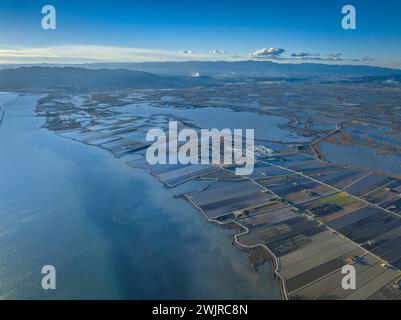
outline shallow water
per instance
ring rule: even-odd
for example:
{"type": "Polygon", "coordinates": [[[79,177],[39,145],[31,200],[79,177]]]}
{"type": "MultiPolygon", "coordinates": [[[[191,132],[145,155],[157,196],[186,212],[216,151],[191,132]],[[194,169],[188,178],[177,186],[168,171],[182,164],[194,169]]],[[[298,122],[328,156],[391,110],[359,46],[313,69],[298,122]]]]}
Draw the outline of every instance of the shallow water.
{"type": "MultiPolygon", "coordinates": [[[[118,160],[106,151],[59,137],[41,127],[43,119],[34,117],[33,109],[38,97],[24,96],[7,110],[0,132],[0,298],[7,299],[83,298],[114,299],[224,299],[279,299],[279,291],[271,275],[270,264],[265,264],[258,273],[252,271],[247,261],[247,256],[232,246],[228,236],[232,231],[226,230],[209,223],[188,203],[172,196],[189,187],[184,185],[178,190],[167,190],[153,177],[141,170],[130,168],[123,159],[118,160]],[[47,292],[41,288],[41,267],[49,264],[55,266],[57,271],[57,290],[47,292]]],[[[6,101],[14,96],[0,95],[0,101],[6,101]]]]}
{"type": "Polygon", "coordinates": [[[322,149],[328,160],[332,162],[349,165],[368,170],[379,170],[392,175],[401,176],[401,158],[398,156],[393,156],[381,154],[377,154],[376,150],[361,146],[354,145],[352,146],[343,146],[326,143],[322,143],[322,149]]]}
{"type": "Polygon", "coordinates": [[[201,128],[207,129],[211,129],[215,128],[220,130],[225,128],[232,129],[255,129],[255,139],[261,139],[280,142],[299,142],[308,141],[308,139],[289,132],[281,127],[287,123],[288,119],[284,117],[275,116],[271,115],[259,114],[247,111],[234,111],[227,108],[211,107],[187,109],[168,107],[154,107],[146,103],[131,105],[115,108],[114,110],[134,116],[150,116],[158,114],[169,114],[180,118],[184,118],[191,121],[201,128]]]}

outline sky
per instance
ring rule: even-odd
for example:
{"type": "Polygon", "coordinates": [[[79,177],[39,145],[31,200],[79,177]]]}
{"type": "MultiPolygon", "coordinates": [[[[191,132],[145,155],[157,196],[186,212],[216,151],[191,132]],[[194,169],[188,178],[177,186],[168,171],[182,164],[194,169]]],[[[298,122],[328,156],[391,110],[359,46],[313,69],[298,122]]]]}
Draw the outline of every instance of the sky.
{"type": "Polygon", "coordinates": [[[0,0],[0,63],[69,63],[206,60],[267,60],[296,63],[305,62],[344,64],[365,64],[401,68],[401,0],[285,0],[281,1],[273,0],[213,0],[145,0],[141,1],[69,0],[0,0]],[[41,12],[44,5],[53,5],[56,10],[56,30],[43,30],[41,24],[43,16],[41,12]],[[356,30],[344,30],[340,24],[344,15],[341,10],[344,5],[353,5],[356,10],[356,30]]]}

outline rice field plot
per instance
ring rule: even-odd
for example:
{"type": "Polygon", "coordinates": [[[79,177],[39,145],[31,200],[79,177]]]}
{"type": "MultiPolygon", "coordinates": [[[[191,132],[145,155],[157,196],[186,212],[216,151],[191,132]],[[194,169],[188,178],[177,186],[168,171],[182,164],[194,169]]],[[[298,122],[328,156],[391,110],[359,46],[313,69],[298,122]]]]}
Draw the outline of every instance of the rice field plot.
{"type": "Polygon", "coordinates": [[[326,230],[326,228],[315,221],[306,220],[300,221],[295,225],[291,226],[286,233],[283,233],[272,239],[266,243],[270,249],[274,252],[276,256],[280,257],[294,251],[298,250],[308,244],[312,242],[311,237],[326,230]]]}
{"type": "Polygon", "coordinates": [[[218,170],[202,175],[201,179],[205,179],[221,181],[243,180],[247,179],[246,178],[236,175],[235,174],[235,173],[228,170],[223,170],[225,169],[218,168],[218,170]]]}
{"type": "Polygon", "coordinates": [[[363,197],[365,200],[370,202],[374,204],[381,205],[385,208],[391,204],[392,203],[400,199],[401,199],[401,197],[399,193],[385,188],[382,188],[370,193],[363,197]]]}
{"type": "Polygon", "coordinates": [[[103,134],[99,133],[99,134],[88,138],[82,141],[84,143],[90,145],[98,146],[102,146],[103,144],[112,143],[123,140],[123,138],[118,136],[103,134]]]}
{"type": "Polygon", "coordinates": [[[296,208],[280,200],[274,199],[272,199],[269,203],[252,209],[247,211],[245,216],[248,217],[255,217],[259,216],[268,215],[270,216],[275,214],[275,212],[281,209],[283,209],[290,208],[292,211],[297,212],[296,208]]]}
{"type": "Polygon", "coordinates": [[[371,241],[375,238],[387,232],[397,228],[401,226],[401,219],[391,214],[383,213],[381,217],[368,224],[363,225],[348,232],[344,234],[355,242],[361,244],[371,241]]]}
{"type": "Polygon", "coordinates": [[[269,215],[274,211],[288,207],[286,203],[272,199],[269,203],[256,207],[242,210],[216,217],[216,220],[223,222],[229,220],[236,220],[241,222],[241,224],[246,225],[248,220],[243,220],[244,218],[248,219],[252,217],[258,217],[263,220],[263,217],[269,215]]]}
{"type": "Polygon", "coordinates": [[[395,261],[390,261],[391,265],[392,265],[399,270],[401,270],[401,258],[395,261]]]}
{"type": "MultiPolygon", "coordinates": [[[[124,125],[119,124],[119,122],[114,122],[111,124],[106,124],[102,125],[102,128],[96,129],[95,130],[101,133],[106,134],[115,135],[118,130],[122,130],[124,129],[124,125]]],[[[93,130],[92,128],[91,130],[93,130]]]]}
{"type": "MultiPolygon", "coordinates": [[[[79,127],[69,128],[67,128],[59,130],[54,130],[52,131],[57,131],[57,134],[63,137],[73,139],[79,137],[79,135],[83,132],[87,131],[80,126],[79,127]]],[[[51,128],[50,130],[52,130],[51,128]]]]}
{"type": "Polygon", "coordinates": [[[168,172],[179,169],[184,167],[184,165],[180,164],[149,164],[146,159],[145,156],[140,157],[142,158],[136,160],[130,161],[127,163],[132,167],[145,169],[151,172],[153,175],[158,176],[167,172],[168,172]]]}
{"type": "Polygon", "coordinates": [[[294,154],[283,155],[282,154],[281,159],[287,163],[297,163],[301,162],[312,161],[316,159],[312,156],[302,154],[298,153],[292,153],[294,154]]]}
{"type": "MultiPolygon", "coordinates": [[[[83,129],[75,136],[74,140],[77,140],[83,143],[89,142],[95,140],[104,138],[106,135],[103,134],[99,132],[83,129]]],[[[109,135],[106,137],[110,137],[110,135],[109,135]]]]}
{"type": "Polygon", "coordinates": [[[264,244],[278,257],[285,255],[291,252],[293,252],[312,242],[311,237],[319,233],[324,231],[324,229],[313,222],[303,220],[298,220],[298,226],[291,226],[282,221],[276,224],[270,225],[262,224],[255,227],[250,227],[250,233],[247,234],[240,237],[239,240],[247,245],[264,244]]]}
{"type": "Polygon", "coordinates": [[[331,188],[312,181],[306,183],[301,185],[302,189],[289,194],[285,198],[285,200],[296,205],[303,203],[312,201],[316,199],[330,195],[337,192],[331,188]]]}
{"type": "Polygon", "coordinates": [[[320,161],[316,160],[307,160],[309,161],[297,162],[292,162],[283,164],[283,167],[302,173],[311,172],[315,172],[324,170],[326,168],[330,168],[330,166],[320,161]]]}
{"type": "Polygon", "coordinates": [[[138,141],[144,143],[148,142],[146,140],[147,131],[146,131],[142,129],[138,129],[136,130],[123,133],[119,133],[118,136],[123,138],[125,139],[138,141]]]}
{"type": "Polygon", "coordinates": [[[356,181],[362,177],[366,175],[366,172],[360,171],[353,169],[347,168],[343,168],[331,166],[327,166],[325,169],[317,172],[305,172],[305,174],[315,179],[324,183],[335,187],[339,189],[343,189],[356,181]]]}
{"type": "Polygon", "coordinates": [[[401,246],[401,227],[396,227],[372,239],[370,242],[363,244],[364,247],[372,252],[376,252],[379,256],[385,254],[390,251],[393,247],[401,246]]]}
{"type": "Polygon", "coordinates": [[[123,126],[119,125],[118,127],[112,129],[106,130],[98,130],[101,132],[108,133],[106,134],[119,135],[125,137],[127,137],[132,134],[139,131],[142,132],[144,132],[143,128],[145,131],[148,126],[144,125],[133,125],[131,122],[130,124],[123,126]]]}
{"type": "MultiPolygon", "coordinates": [[[[219,216],[216,219],[221,222],[229,220],[233,220],[240,221],[244,225],[251,226],[247,224],[248,220],[242,220],[244,219],[248,219],[252,217],[257,217],[256,221],[262,221],[268,216],[269,218],[271,214],[275,211],[289,206],[281,201],[277,201],[271,200],[268,204],[264,204],[258,207],[251,208],[249,209],[245,209],[239,212],[230,213],[225,215],[219,216]]],[[[201,181],[203,180],[198,180],[201,181]]],[[[264,222],[259,222],[262,223],[264,222]]]]}
{"type": "Polygon", "coordinates": [[[350,213],[338,216],[326,222],[327,225],[336,230],[343,230],[350,225],[352,225],[364,219],[366,219],[373,215],[377,215],[379,214],[377,208],[369,207],[366,206],[351,212],[350,213]]]}
{"type": "MultiPolygon", "coordinates": [[[[388,286],[395,280],[399,277],[399,272],[391,269],[386,269],[385,271],[375,277],[372,277],[362,285],[357,286],[357,289],[345,297],[344,300],[363,300],[367,299],[380,290],[388,286]]],[[[380,266],[375,268],[381,268],[380,266]]]]}
{"type": "Polygon", "coordinates": [[[342,241],[340,245],[336,246],[314,255],[314,256],[304,259],[284,269],[282,273],[285,278],[290,280],[297,277],[304,273],[308,272],[309,270],[313,270],[335,259],[341,260],[341,267],[345,265],[344,257],[353,256],[352,253],[358,248],[351,243],[346,241],[342,241]]]}
{"type": "Polygon", "coordinates": [[[294,207],[287,207],[271,211],[259,215],[243,218],[238,221],[246,226],[250,231],[246,234],[239,237],[240,242],[248,245],[265,244],[277,256],[284,255],[297,250],[311,242],[312,237],[324,231],[324,228],[315,222],[309,220],[304,216],[299,214],[294,207]]]}
{"type": "Polygon", "coordinates": [[[354,198],[344,193],[340,192],[338,193],[332,194],[300,205],[299,207],[310,215],[314,216],[324,223],[328,223],[332,220],[337,219],[350,213],[361,208],[366,207],[365,203],[354,198]]]}
{"type": "Polygon", "coordinates": [[[310,243],[304,246],[298,250],[282,256],[280,260],[282,268],[285,269],[290,267],[306,259],[311,259],[313,256],[318,255],[338,246],[344,244],[345,240],[339,235],[327,229],[310,237],[310,243]]]}
{"type": "Polygon", "coordinates": [[[277,165],[285,166],[290,163],[302,162],[311,160],[315,159],[311,156],[305,155],[297,153],[291,153],[289,154],[282,154],[271,156],[266,158],[265,161],[272,164],[277,165]]]}
{"type": "Polygon", "coordinates": [[[123,140],[116,140],[108,142],[101,144],[101,147],[111,152],[115,157],[120,158],[126,155],[146,149],[149,145],[138,141],[131,140],[125,139],[121,139],[123,140]]]}
{"type": "Polygon", "coordinates": [[[63,137],[72,139],[76,141],[80,141],[81,142],[86,140],[87,139],[95,138],[99,136],[99,133],[95,131],[91,131],[81,127],[76,129],[68,130],[63,130],[58,132],[59,135],[63,137]]]}
{"type": "Polygon", "coordinates": [[[164,183],[170,187],[173,187],[188,181],[211,173],[220,169],[216,167],[211,165],[204,165],[198,164],[200,165],[186,165],[182,167],[160,174],[158,174],[159,179],[164,183]]]}
{"type": "Polygon", "coordinates": [[[122,118],[118,118],[114,115],[111,117],[98,117],[89,125],[87,127],[88,130],[99,131],[108,131],[105,133],[112,133],[112,131],[117,130],[121,130],[125,128],[131,124],[131,126],[134,122],[135,124],[140,123],[144,120],[143,119],[139,117],[128,117],[124,119],[122,118]]]}
{"type": "Polygon", "coordinates": [[[390,211],[397,213],[401,213],[401,185],[400,187],[401,182],[398,179],[392,182],[391,182],[383,187],[376,190],[367,194],[363,198],[370,202],[378,205],[390,211]]]}
{"type": "Polygon", "coordinates": [[[398,199],[391,201],[386,202],[384,203],[380,203],[380,206],[388,210],[398,214],[401,214],[401,198],[398,198],[398,199]]]}
{"type": "Polygon", "coordinates": [[[242,224],[252,229],[251,233],[255,230],[254,228],[263,226],[267,226],[267,227],[276,225],[290,219],[295,218],[299,216],[296,212],[294,207],[289,207],[287,206],[282,208],[278,208],[262,213],[244,217],[244,218],[237,220],[242,224]]]}
{"type": "Polygon", "coordinates": [[[219,171],[224,171],[217,167],[210,165],[195,165],[187,164],[189,165],[175,164],[160,164],[150,165],[142,155],[139,159],[127,162],[131,167],[144,169],[150,172],[160,180],[164,184],[169,187],[174,187],[184,183],[204,176],[219,171]]]}
{"type": "MultiPolygon", "coordinates": [[[[321,300],[339,300],[344,298],[350,294],[350,290],[344,290],[342,287],[341,282],[344,276],[345,275],[341,273],[341,269],[338,269],[333,272],[328,274],[318,280],[292,293],[296,299],[321,300]]],[[[379,262],[371,256],[365,256],[363,259],[363,263],[354,264],[355,270],[356,268],[357,275],[362,275],[365,271],[369,270],[371,275],[373,269],[374,274],[379,274],[385,270],[376,269],[379,267],[379,262]]],[[[357,284],[358,285],[362,282],[358,279],[357,284]]],[[[345,261],[343,265],[346,265],[345,261]]]]}
{"type": "Polygon", "coordinates": [[[329,187],[323,185],[314,181],[295,174],[284,177],[281,179],[275,179],[270,181],[266,179],[261,182],[265,187],[272,191],[279,196],[288,201],[292,203],[297,204],[315,199],[331,193],[335,192],[335,190],[329,187]]]}
{"type": "Polygon", "coordinates": [[[367,298],[367,300],[374,300],[378,301],[379,300],[393,300],[397,298],[397,297],[401,295],[401,290],[393,287],[393,280],[386,285],[367,298]]]}
{"type": "Polygon", "coordinates": [[[363,254],[363,250],[355,247],[349,246],[344,246],[342,251],[340,250],[337,252],[333,252],[332,256],[328,255],[322,256],[321,262],[314,263],[312,258],[308,263],[310,263],[309,269],[307,265],[302,269],[302,272],[295,275],[287,280],[287,285],[289,292],[295,291],[341,268],[346,264],[345,260],[350,256],[360,256],[363,254]]]}
{"type": "Polygon", "coordinates": [[[302,180],[299,175],[289,175],[287,176],[283,176],[276,179],[275,178],[271,179],[266,179],[261,182],[265,187],[279,195],[280,197],[284,198],[289,194],[296,192],[297,192],[303,189],[303,185],[299,184],[303,181],[302,180]]]}
{"type": "Polygon", "coordinates": [[[392,186],[392,190],[397,192],[401,193],[401,181],[400,179],[396,179],[393,183],[396,185],[392,186]]]}
{"type": "Polygon", "coordinates": [[[384,217],[383,212],[383,211],[373,207],[367,207],[362,209],[366,214],[366,216],[361,219],[359,219],[356,221],[348,224],[344,226],[337,229],[336,230],[342,234],[346,235],[365,226],[375,222],[376,221],[378,221],[384,217]]]}
{"type": "Polygon", "coordinates": [[[400,269],[401,265],[400,266],[401,258],[401,253],[400,240],[399,238],[393,241],[392,241],[385,245],[381,246],[374,250],[372,250],[372,252],[378,255],[384,260],[388,262],[390,264],[399,269],[400,269]]]}
{"type": "Polygon", "coordinates": [[[256,162],[255,164],[253,173],[248,177],[255,180],[270,178],[268,177],[273,177],[284,176],[289,174],[289,172],[283,169],[278,168],[262,162],[256,162]]]}
{"type": "Polygon", "coordinates": [[[289,218],[287,216],[286,220],[271,224],[272,223],[261,221],[259,219],[259,224],[253,225],[252,226],[248,225],[250,232],[240,238],[243,243],[250,245],[258,244],[259,243],[267,245],[270,248],[269,244],[274,242],[274,240],[283,237],[290,234],[293,229],[286,221],[294,219],[293,221],[297,220],[299,223],[303,222],[302,218],[295,217],[289,218]]]}
{"type": "Polygon", "coordinates": [[[397,292],[394,290],[392,291],[389,286],[389,282],[396,276],[397,272],[393,270],[390,270],[381,266],[381,262],[371,255],[369,254],[363,256],[360,263],[355,263],[354,266],[356,270],[357,278],[357,290],[344,290],[341,285],[341,281],[344,275],[342,274],[340,269],[334,271],[315,282],[311,283],[304,287],[292,293],[295,299],[333,300],[348,299],[352,300],[371,297],[386,292],[387,296],[391,299],[397,296],[397,292]]]}
{"type": "Polygon", "coordinates": [[[269,186],[273,186],[282,184],[286,182],[290,181],[291,178],[295,178],[299,175],[290,173],[286,172],[288,173],[285,175],[273,176],[262,178],[255,180],[259,184],[266,188],[269,188],[269,186]]]}
{"type": "Polygon", "coordinates": [[[340,269],[335,270],[335,271],[324,276],[317,281],[310,283],[305,286],[295,290],[291,294],[291,298],[295,300],[316,300],[323,297],[327,297],[326,300],[333,299],[337,300],[340,298],[332,295],[330,296],[327,294],[336,289],[341,288],[341,282],[345,274],[342,274],[340,269]]]}
{"type": "MultiPolygon", "coordinates": [[[[397,233],[398,237],[394,234],[391,239],[383,243],[383,241],[377,243],[376,247],[372,245],[370,249],[375,255],[379,256],[390,264],[399,269],[401,267],[400,263],[401,257],[401,239],[400,228],[398,228],[397,233]]],[[[375,244],[374,240],[371,244],[375,244]]]]}
{"type": "Polygon", "coordinates": [[[219,181],[213,184],[201,192],[194,194],[188,195],[189,199],[203,211],[208,217],[213,218],[236,211],[247,210],[261,206],[269,203],[275,196],[259,186],[248,180],[241,180],[239,181],[219,181]]]}
{"type": "Polygon", "coordinates": [[[365,177],[364,178],[357,181],[355,183],[348,187],[344,189],[347,192],[354,195],[358,196],[362,196],[370,192],[379,188],[383,187],[393,181],[394,181],[394,179],[386,176],[375,174],[370,174],[365,177]]]}

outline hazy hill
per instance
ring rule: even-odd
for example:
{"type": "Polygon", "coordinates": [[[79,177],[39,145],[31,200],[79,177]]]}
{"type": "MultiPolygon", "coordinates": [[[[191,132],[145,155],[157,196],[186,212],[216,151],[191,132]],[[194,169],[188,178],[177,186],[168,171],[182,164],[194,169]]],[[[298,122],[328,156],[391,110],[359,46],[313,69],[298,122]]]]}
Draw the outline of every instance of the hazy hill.
{"type": "Polygon", "coordinates": [[[401,74],[401,70],[388,68],[376,67],[361,65],[335,65],[312,63],[302,63],[298,64],[284,63],[277,63],[269,61],[254,61],[250,60],[246,61],[231,62],[219,61],[214,62],[208,61],[170,62],[121,63],[116,63],[86,64],[84,68],[121,68],[131,70],[141,71],[164,75],[174,75],[189,76],[198,73],[201,75],[215,77],[233,77],[284,76],[294,77],[317,76],[355,76],[401,74]]]}
{"type": "MultiPolygon", "coordinates": [[[[396,69],[359,65],[334,65],[314,63],[301,63],[297,64],[285,63],[277,63],[269,61],[256,61],[250,60],[248,61],[227,62],[225,61],[199,61],[177,62],[155,62],[133,63],[101,63],[66,65],[60,65],[46,64],[40,65],[48,67],[53,66],[77,67],[91,69],[121,69],[146,72],[159,75],[180,76],[191,76],[199,73],[200,76],[221,77],[253,77],[276,76],[302,77],[315,76],[372,76],[396,74],[401,74],[401,69],[396,69]]],[[[21,67],[21,65],[0,65],[0,69],[8,68],[21,67]]]]}
{"type": "Polygon", "coordinates": [[[350,66],[307,65],[279,65],[270,63],[261,65],[257,62],[240,64],[227,62],[221,63],[183,63],[161,63],[139,64],[143,66],[151,66],[158,75],[149,72],[120,69],[90,69],[79,67],[24,67],[0,70],[0,90],[7,91],[30,89],[58,89],[62,88],[87,89],[140,89],[183,88],[223,84],[227,82],[260,81],[273,80],[296,81],[302,81],[307,79],[311,76],[321,76],[320,81],[367,82],[372,82],[392,84],[400,84],[401,71],[392,69],[350,66]],[[204,71],[197,71],[205,75],[207,69],[213,76],[199,76],[195,77],[169,74],[168,70],[175,70],[175,73],[191,73],[187,70],[194,70],[196,65],[204,71]],[[292,69],[298,72],[278,72],[262,73],[260,66],[272,66],[281,70],[288,70],[292,69]],[[310,72],[316,68],[316,73],[310,72]],[[323,71],[328,72],[326,76],[323,71]],[[160,69],[163,65],[164,69],[160,69]]]}
{"type": "Polygon", "coordinates": [[[170,88],[185,87],[213,83],[213,80],[206,77],[200,77],[196,78],[186,77],[160,76],[145,72],[119,69],[99,69],[95,70],[91,69],[67,67],[22,67],[20,68],[8,69],[0,70],[0,90],[7,90],[33,89],[56,88],[117,88],[121,89],[126,88],[170,88]]]}

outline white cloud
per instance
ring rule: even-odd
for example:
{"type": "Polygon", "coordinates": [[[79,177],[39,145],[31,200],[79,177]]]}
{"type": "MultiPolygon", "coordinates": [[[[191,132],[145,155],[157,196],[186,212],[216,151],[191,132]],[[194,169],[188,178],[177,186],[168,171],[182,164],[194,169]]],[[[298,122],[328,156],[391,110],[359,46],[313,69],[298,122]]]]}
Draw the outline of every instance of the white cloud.
{"type": "Polygon", "coordinates": [[[208,52],[210,53],[208,54],[213,55],[224,55],[229,53],[223,50],[212,50],[208,52]]]}
{"type": "Polygon", "coordinates": [[[327,55],[327,60],[334,61],[341,61],[343,60],[342,57],[343,54],[341,53],[331,53],[327,55]]]}
{"type": "Polygon", "coordinates": [[[298,53],[295,53],[291,54],[291,57],[298,58],[310,58],[319,57],[320,54],[316,53],[296,52],[298,53]]]}
{"type": "Polygon", "coordinates": [[[210,59],[209,55],[195,54],[191,51],[187,50],[182,52],[178,52],[139,48],[103,46],[93,45],[60,45],[62,46],[37,47],[22,47],[18,46],[12,47],[0,46],[0,63],[85,63],[108,62],[135,62],[158,61],[171,61],[200,60],[200,61],[210,59]]]}
{"type": "Polygon", "coordinates": [[[194,52],[190,50],[184,50],[180,52],[183,54],[194,54],[194,52]]]}
{"type": "Polygon", "coordinates": [[[368,62],[370,62],[376,60],[368,56],[364,56],[366,57],[361,58],[361,61],[368,62]]]}
{"type": "Polygon", "coordinates": [[[240,54],[236,53],[232,53],[230,56],[230,58],[235,59],[237,60],[242,58],[240,54]]]}
{"type": "Polygon", "coordinates": [[[368,56],[367,56],[360,58],[350,58],[344,57],[342,53],[331,53],[327,55],[326,61],[346,62],[370,62],[374,61],[374,59],[368,56]]]}
{"type": "Polygon", "coordinates": [[[285,51],[284,49],[280,48],[270,47],[272,48],[265,48],[257,50],[251,54],[249,54],[253,57],[258,58],[279,58],[285,51]]]}
{"type": "MultiPolygon", "coordinates": [[[[26,64],[49,63],[88,63],[111,62],[140,62],[163,61],[204,61],[216,59],[228,61],[236,61],[243,60],[247,58],[236,53],[232,53],[222,50],[213,50],[208,53],[200,54],[194,52],[190,50],[186,50],[179,52],[140,48],[91,45],[67,45],[43,47],[34,47],[10,46],[0,45],[0,63],[13,63],[26,64]]],[[[353,59],[344,57],[341,53],[330,53],[326,57],[311,53],[303,52],[292,53],[288,58],[281,55],[286,51],[281,48],[265,48],[256,51],[250,54],[251,58],[260,59],[274,59],[282,61],[297,62],[311,60],[326,62],[371,62],[375,60],[368,56],[353,59]]]]}

